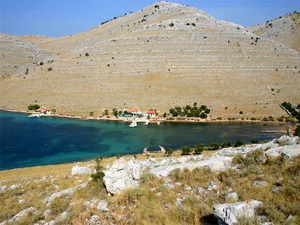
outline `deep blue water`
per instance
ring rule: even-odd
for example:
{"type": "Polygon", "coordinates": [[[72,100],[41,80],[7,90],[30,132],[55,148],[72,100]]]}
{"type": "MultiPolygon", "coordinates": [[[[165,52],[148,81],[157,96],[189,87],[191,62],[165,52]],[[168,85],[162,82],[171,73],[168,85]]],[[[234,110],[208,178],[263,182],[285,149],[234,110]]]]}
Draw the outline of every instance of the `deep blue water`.
{"type": "Polygon", "coordinates": [[[135,128],[128,128],[129,123],[94,121],[88,121],[72,119],[50,117],[48,118],[28,118],[26,114],[6,112],[0,111],[0,170],[40,165],[55,164],[59,163],[79,161],[92,159],[98,156],[110,156],[120,154],[128,154],[141,153],[145,146],[154,146],[161,145],[166,148],[170,147],[175,149],[187,145],[193,146],[201,142],[207,144],[211,142],[216,142],[229,141],[234,143],[238,138],[248,142],[253,139],[260,140],[267,140],[280,136],[279,130],[280,126],[272,125],[250,124],[239,124],[235,123],[227,124],[218,123],[210,124],[186,124],[164,123],[160,125],[152,124],[146,125],[140,124],[135,128]],[[278,130],[278,133],[265,133],[269,130],[278,130]]]}

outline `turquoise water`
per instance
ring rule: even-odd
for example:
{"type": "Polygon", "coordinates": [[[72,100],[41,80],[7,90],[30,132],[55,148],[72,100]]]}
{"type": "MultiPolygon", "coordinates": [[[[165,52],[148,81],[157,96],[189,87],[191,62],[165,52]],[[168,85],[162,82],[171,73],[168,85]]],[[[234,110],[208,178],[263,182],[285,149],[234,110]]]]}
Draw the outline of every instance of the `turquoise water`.
{"type": "Polygon", "coordinates": [[[260,140],[267,140],[272,139],[281,135],[279,131],[280,126],[272,125],[250,124],[239,124],[235,123],[227,124],[218,123],[210,124],[188,124],[162,123],[161,125],[151,124],[148,125],[140,124],[135,128],[128,128],[129,123],[94,121],[88,121],[72,119],[50,117],[48,118],[28,118],[26,114],[6,112],[0,110],[0,170],[15,168],[79,161],[92,159],[98,156],[111,156],[119,154],[128,154],[141,153],[145,146],[154,146],[161,145],[167,148],[179,148],[185,145],[193,146],[201,142],[207,144],[211,142],[220,142],[225,141],[235,142],[238,138],[248,142],[253,139],[260,140]],[[279,132],[273,133],[269,133],[265,131],[272,131],[276,130],[279,132]]]}

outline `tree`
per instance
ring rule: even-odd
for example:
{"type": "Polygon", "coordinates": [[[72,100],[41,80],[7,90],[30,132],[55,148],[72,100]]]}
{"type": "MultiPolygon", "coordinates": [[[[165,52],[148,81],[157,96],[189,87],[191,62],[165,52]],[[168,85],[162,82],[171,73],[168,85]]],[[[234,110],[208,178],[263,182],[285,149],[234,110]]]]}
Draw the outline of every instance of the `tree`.
{"type": "Polygon", "coordinates": [[[92,181],[101,183],[102,185],[103,183],[103,178],[105,174],[104,173],[103,171],[102,173],[103,168],[100,163],[101,162],[103,158],[102,157],[98,157],[97,159],[96,157],[96,168],[95,166],[96,172],[91,175],[92,181]]]}
{"type": "Polygon", "coordinates": [[[202,153],[205,149],[205,145],[203,143],[199,143],[195,148],[194,150],[194,154],[202,154],[202,153]]]}
{"type": "Polygon", "coordinates": [[[235,147],[239,147],[245,144],[244,143],[242,140],[237,140],[234,146],[235,147]]]}
{"type": "Polygon", "coordinates": [[[167,156],[171,156],[173,153],[173,149],[169,148],[167,149],[166,150],[165,155],[167,156]]]}
{"type": "Polygon", "coordinates": [[[180,155],[189,155],[191,153],[192,149],[188,146],[186,146],[182,147],[181,151],[182,149],[182,154],[180,155]]]}
{"type": "Polygon", "coordinates": [[[113,114],[116,118],[118,116],[118,112],[116,108],[113,108],[113,114]]]}
{"type": "Polygon", "coordinates": [[[211,150],[217,150],[221,147],[220,146],[218,143],[214,142],[212,142],[209,147],[211,150]]]}
{"type": "Polygon", "coordinates": [[[223,148],[227,148],[232,146],[230,142],[226,141],[225,141],[221,143],[221,147],[223,148]]]}
{"type": "Polygon", "coordinates": [[[200,116],[200,118],[205,119],[207,118],[207,114],[203,113],[201,113],[200,116]]]}
{"type": "Polygon", "coordinates": [[[53,70],[51,66],[50,68],[49,66],[48,71],[52,71],[53,70]]]}
{"type": "Polygon", "coordinates": [[[93,116],[94,114],[95,113],[91,111],[90,114],[90,116],[93,116]]]}
{"type": "Polygon", "coordinates": [[[85,56],[88,57],[89,55],[89,53],[85,53],[85,56]]]}
{"type": "Polygon", "coordinates": [[[109,110],[107,109],[105,109],[103,113],[103,115],[108,116],[109,114],[109,110]]]}
{"type": "Polygon", "coordinates": [[[185,109],[188,110],[192,109],[191,108],[191,106],[190,105],[186,105],[185,109]]]}
{"type": "Polygon", "coordinates": [[[201,105],[200,108],[201,110],[205,111],[207,108],[207,106],[205,105],[201,105]]]}
{"type": "Polygon", "coordinates": [[[209,114],[211,110],[208,108],[206,108],[205,111],[206,114],[209,114]]]}
{"type": "Polygon", "coordinates": [[[31,105],[30,105],[27,107],[29,111],[30,110],[36,110],[40,108],[41,107],[37,104],[33,104],[31,105]]]}

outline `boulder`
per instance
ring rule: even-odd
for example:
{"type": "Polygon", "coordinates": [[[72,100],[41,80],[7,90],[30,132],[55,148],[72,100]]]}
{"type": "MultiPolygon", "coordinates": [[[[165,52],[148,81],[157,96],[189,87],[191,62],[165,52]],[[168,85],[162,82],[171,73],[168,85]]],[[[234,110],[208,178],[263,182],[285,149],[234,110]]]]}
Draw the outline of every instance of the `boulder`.
{"type": "Polygon", "coordinates": [[[252,185],[256,187],[265,187],[269,184],[268,183],[267,181],[261,181],[257,180],[255,181],[254,181],[252,185]]]}
{"type": "Polygon", "coordinates": [[[7,190],[7,186],[5,184],[4,186],[0,186],[0,193],[6,193],[7,190]]]}
{"type": "MultiPolygon", "coordinates": [[[[156,168],[150,169],[150,172],[158,176],[164,177],[168,176],[171,171],[175,169],[180,169],[182,170],[186,168],[191,170],[200,167],[207,167],[214,171],[223,171],[231,167],[232,159],[232,157],[221,156],[219,155],[215,155],[211,157],[209,157],[200,161],[196,161],[183,163],[179,163],[165,166],[158,167],[156,168]]],[[[182,160],[185,161],[185,160],[186,159],[182,160]]]]}
{"type": "Polygon", "coordinates": [[[230,192],[232,193],[228,193],[225,198],[227,202],[228,201],[238,201],[238,194],[235,192],[230,192]]]}
{"type": "Polygon", "coordinates": [[[21,211],[10,219],[1,223],[0,225],[13,224],[17,222],[25,217],[30,213],[34,213],[36,210],[35,208],[31,207],[26,209],[25,209],[21,211]]]}
{"type": "Polygon", "coordinates": [[[213,212],[217,219],[219,225],[234,225],[238,223],[238,218],[243,218],[241,217],[249,218],[253,218],[255,215],[255,209],[257,209],[262,203],[259,201],[254,200],[250,200],[250,201],[239,202],[231,204],[218,204],[213,206],[213,212]]]}
{"type": "Polygon", "coordinates": [[[266,151],[265,154],[269,157],[278,157],[283,155],[283,156],[288,158],[289,159],[297,156],[300,155],[300,145],[285,145],[287,146],[283,146],[272,148],[266,151]]]}
{"type": "Polygon", "coordinates": [[[44,200],[44,204],[45,203],[48,205],[50,205],[53,200],[59,197],[66,195],[70,196],[73,195],[74,191],[73,188],[69,188],[64,190],[63,190],[59,192],[54,193],[49,197],[44,200]]]}
{"type": "Polygon", "coordinates": [[[282,136],[276,141],[281,144],[287,143],[285,144],[293,145],[297,144],[297,142],[299,139],[300,138],[296,136],[292,137],[285,135],[282,136]]]}
{"type": "Polygon", "coordinates": [[[119,158],[108,170],[105,171],[104,182],[107,192],[111,194],[115,194],[126,188],[133,187],[137,187],[139,183],[140,177],[141,179],[142,169],[141,164],[136,160],[133,157],[130,161],[126,162],[123,158],[119,158]]]}
{"type": "Polygon", "coordinates": [[[81,167],[77,165],[75,166],[73,166],[72,169],[71,174],[72,176],[75,175],[87,174],[91,174],[92,172],[90,168],[88,167],[81,167]]]}
{"type": "Polygon", "coordinates": [[[109,211],[108,206],[108,205],[107,201],[103,200],[102,200],[98,203],[97,208],[97,209],[103,212],[108,212],[109,211]]]}
{"type": "Polygon", "coordinates": [[[100,219],[101,218],[97,215],[93,215],[90,219],[89,218],[88,225],[100,225],[101,224],[100,219]]]}

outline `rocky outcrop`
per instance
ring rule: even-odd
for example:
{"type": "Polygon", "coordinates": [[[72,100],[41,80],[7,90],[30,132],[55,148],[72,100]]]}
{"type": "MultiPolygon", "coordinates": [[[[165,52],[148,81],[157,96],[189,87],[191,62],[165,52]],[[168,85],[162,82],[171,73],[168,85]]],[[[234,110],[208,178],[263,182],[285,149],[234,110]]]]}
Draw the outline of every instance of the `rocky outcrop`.
{"type": "Polygon", "coordinates": [[[31,207],[26,209],[25,209],[20,212],[14,216],[10,219],[1,223],[0,225],[12,224],[17,222],[28,215],[29,213],[33,213],[37,210],[35,208],[31,207]]]}
{"type": "Polygon", "coordinates": [[[160,160],[152,158],[138,161],[134,158],[127,162],[122,158],[116,161],[112,166],[108,166],[105,172],[104,181],[108,193],[115,194],[126,188],[138,186],[141,175],[144,171],[148,171],[153,174],[160,177],[167,177],[173,169],[187,169],[192,170],[196,168],[203,167],[209,168],[213,171],[223,171],[232,167],[232,159],[237,154],[241,154],[245,155],[260,149],[263,153],[262,158],[262,163],[266,161],[267,157],[284,155],[283,156],[290,158],[300,155],[300,145],[297,144],[300,138],[296,137],[283,136],[277,140],[276,139],[266,143],[249,145],[234,148],[234,147],[222,149],[218,151],[211,156],[207,157],[203,156],[185,156],[177,158],[171,157],[164,158],[160,160]]]}
{"type": "Polygon", "coordinates": [[[213,212],[217,219],[219,225],[234,225],[238,223],[238,218],[253,218],[255,215],[255,209],[257,209],[262,203],[259,201],[253,200],[249,200],[251,201],[239,202],[231,204],[218,204],[213,206],[213,212]]]}
{"type": "Polygon", "coordinates": [[[122,158],[119,158],[106,172],[105,170],[104,183],[105,184],[107,191],[111,194],[115,194],[122,190],[126,188],[133,187],[137,187],[142,173],[142,168],[140,163],[136,160],[134,158],[127,162],[122,158]]]}
{"type": "Polygon", "coordinates": [[[77,165],[72,167],[71,175],[76,175],[87,174],[91,174],[92,171],[91,170],[89,167],[81,167],[77,165]]]}
{"type": "Polygon", "coordinates": [[[231,167],[231,165],[232,157],[222,156],[213,156],[208,158],[201,161],[195,162],[180,163],[171,165],[163,166],[151,169],[150,172],[158,176],[164,177],[168,176],[171,171],[175,169],[181,169],[181,170],[186,168],[191,170],[197,168],[202,167],[206,167],[212,169],[210,170],[218,171],[222,171],[227,169],[231,167]]]}
{"type": "Polygon", "coordinates": [[[64,196],[71,196],[73,195],[75,190],[81,189],[85,187],[86,187],[87,183],[83,183],[79,185],[78,185],[75,187],[66,189],[59,192],[54,193],[49,197],[44,200],[44,204],[45,203],[48,205],[50,205],[53,200],[59,197],[64,196]]]}

